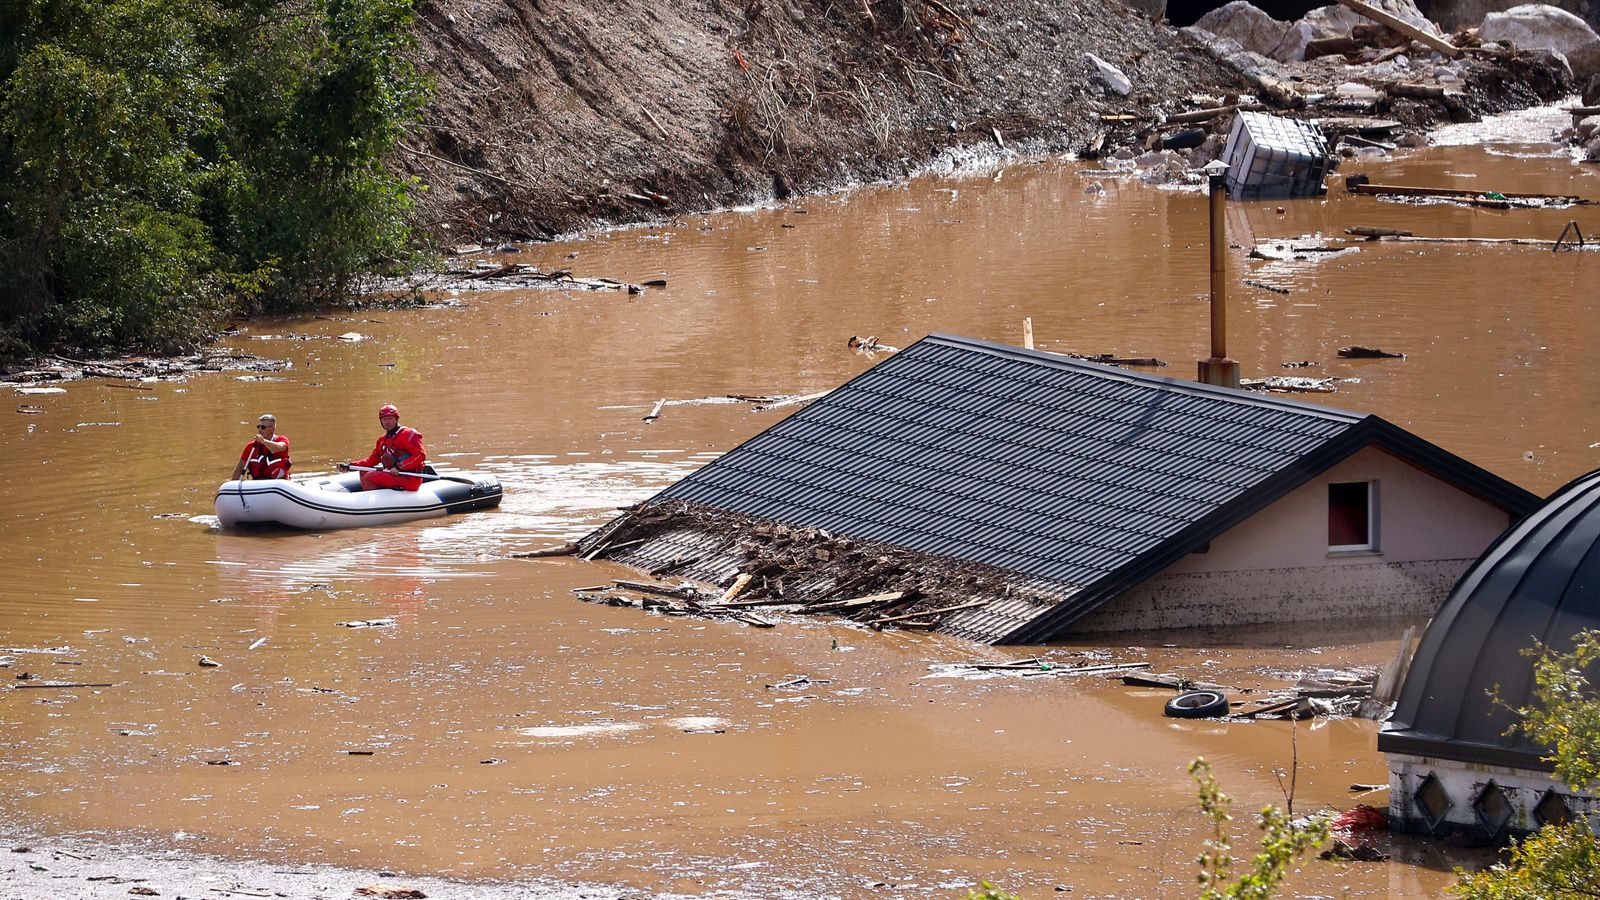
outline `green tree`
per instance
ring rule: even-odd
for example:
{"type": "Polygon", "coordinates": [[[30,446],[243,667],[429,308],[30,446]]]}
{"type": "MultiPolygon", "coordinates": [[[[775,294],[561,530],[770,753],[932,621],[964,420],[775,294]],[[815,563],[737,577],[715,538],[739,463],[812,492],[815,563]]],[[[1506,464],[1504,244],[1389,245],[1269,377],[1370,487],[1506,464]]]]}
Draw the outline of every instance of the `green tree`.
{"type": "MultiPolygon", "coordinates": [[[[1554,764],[1556,774],[1572,791],[1593,793],[1600,784],[1600,698],[1586,673],[1600,657],[1600,632],[1586,631],[1577,636],[1573,650],[1562,654],[1540,647],[1535,668],[1534,704],[1516,710],[1521,720],[1518,728],[1532,739],[1554,749],[1546,759],[1554,764]]],[[[1458,882],[1450,890],[1457,896],[1481,900],[1600,897],[1600,841],[1588,819],[1580,815],[1565,825],[1548,825],[1511,848],[1509,860],[1476,873],[1458,872],[1458,882]]]]}
{"type": "Polygon", "coordinates": [[[171,351],[197,342],[237,311],[285,311],[349,299],[361,274],[407,253],[408,183],[383,167],[425,100],[425,84],[413,65],[412,0],[0,0],[0,356],[48,346],[171,351]]]}
{"type": "Polygon", "coordinates": [[[1210,821],[1211,832],[1197,861],[1202,900],[1223,900],[1229,898],[1256,900],[1273,896],[1294,860],[1327,840],[1329,832],[1326,817],[1318,816],[1301,823],[1292,822],[1282,809],[1274,805],[1265,806],[1259,815],[1258,827],[1262,833],[1258,852],[1250,859],[1249,870],[1235,877],[1233,872],[1235,861],[1227,825],[1232,819],[1229,809],[1232,799],[1222,792],[1205,758],[1196,758],[1187,768],[1197,784],[1200,807],[1210,821]]]}

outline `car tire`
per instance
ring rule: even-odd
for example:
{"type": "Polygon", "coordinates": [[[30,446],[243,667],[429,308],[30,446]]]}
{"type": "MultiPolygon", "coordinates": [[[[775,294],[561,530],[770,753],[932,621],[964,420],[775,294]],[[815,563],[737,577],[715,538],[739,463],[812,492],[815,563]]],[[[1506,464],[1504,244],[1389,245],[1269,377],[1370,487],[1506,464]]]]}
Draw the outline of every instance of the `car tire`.
{"type": "Polygon", "coordinates": [[[1191,691],[1179,695],[1165,703],[1164,714],[1169,717],[1194,719],[1199,718],[1213,718],[1226,715],[1229,710],[1228,700],[1222,693],[1214,691],[1191,691]]]}

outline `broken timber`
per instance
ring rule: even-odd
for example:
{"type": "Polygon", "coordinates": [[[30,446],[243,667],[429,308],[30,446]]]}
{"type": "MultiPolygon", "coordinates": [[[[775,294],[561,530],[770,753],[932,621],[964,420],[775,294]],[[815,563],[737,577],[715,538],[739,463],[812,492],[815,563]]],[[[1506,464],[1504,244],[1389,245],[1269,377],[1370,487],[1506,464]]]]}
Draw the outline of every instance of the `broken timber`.
{"type": "MultiPolygon", "coordinates": [[[[1485,189],[1463,189],[1384,184],[1377,184],[1358,179],[1363,176],[1353,176],[1345,182],[1348,192],[1362,195],[1427,196],[1478,198],[1489,192],[1485,189]]],[[[1558,202],[1576,205],[1587,205],[1596,201],[1576,196],[1494,191],[1508,200],[1534,200],[1558,202]]]]}
{"type": "MultiPolygon", "coordinates": [[[[1368,240],[1386,242],[1471,245],[1508,245],[1532,246],[1555,250],[1559,246],[1574,250],[1600,250],[1600,244],[1575,245],[1570,241],[1563,244],[1557,241],[1531,238],[1485,238],[1463,237],[1438,237],[1416,236],[1401,233],[1396,235],[1381,234],[1368,236],[1368,240]]],[[[1354,233],[1353,229],[1347,229],[1347,232],[1354,233]]]]}
{"type": "Polygon", "coordinates": [[[882,617],[872,620],[869,624],[875,628],[886,624],[919,618],[925,616],[940,615],[957,611],[987,606],[990,601],[980,600],[930,610],[926,610],[892,616],[882,617]]]}
{"type": "Polygon", "coordinates": [[[1338,0],[1341,4],[1365,17],[1384,25],[1452,59],[1460,55],[1460,49],[1441,38],[1424,31],[1389,13],[1357,0],[1338,0]]]}

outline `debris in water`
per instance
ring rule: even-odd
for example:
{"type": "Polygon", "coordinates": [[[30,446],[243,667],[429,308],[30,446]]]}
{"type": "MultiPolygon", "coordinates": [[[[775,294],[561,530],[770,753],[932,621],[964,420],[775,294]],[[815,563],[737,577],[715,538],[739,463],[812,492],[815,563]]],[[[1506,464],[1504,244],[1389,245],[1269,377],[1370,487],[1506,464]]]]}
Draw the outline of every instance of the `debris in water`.
{"type": "Polygon", "coordinates": [[[354,892],[356,896],[381,898],[381,900],[421,900],[428,896],[422,891],[414,888],[374,884],[356,888],[354,892]]]}
{"type": "Polygon", "coordinates": [[[1227,164],[1226,183],[1229,197],[1256,199],[1274,197],[1318,197],[1325,193],[1324,179],[1333,164],[1326,140],[1320,128],[1315,124],[1242,110],[1235,119],[1221,158],[1227,164]]]}
{"type": "Polygon", "coordinates": [[[880,352],[890,354],[899,352],[899,348],[880,343],[876,336],[861,337],[853,335],[847,341],[847,347],[854,351],[870,356],[880,352]]]}
{"type": "Polygon", "coordinates": [[[1405,353],[1388,352],[1380,349],[1353,345],[1339,348],[1338,356],[1342,358],[1359,359],[1406,359],[1405,353]]]}

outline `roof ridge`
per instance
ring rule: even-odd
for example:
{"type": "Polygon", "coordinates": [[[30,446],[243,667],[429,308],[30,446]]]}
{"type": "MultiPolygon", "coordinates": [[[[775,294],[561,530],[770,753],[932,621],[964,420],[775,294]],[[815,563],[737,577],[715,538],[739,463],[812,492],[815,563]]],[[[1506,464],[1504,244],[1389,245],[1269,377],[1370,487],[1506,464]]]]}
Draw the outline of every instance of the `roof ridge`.
{"type": "Polygon", "coordinates": [[[1372,415],[1333,407],[1322,406],[1239,389],[1223,387],[1174,377],[1153,375],[1041,350],[1031,349],[942,332],[932,332],[905,349],[910,350],[918,344],[926,342],[982,351],[993,354],[1049,364],[1061,368],[1077,370],[1093,376],[1118,378],[1178,392],[1196,394],[1246,405],[1265,406],[1336,421],[1357,422],[1372,415]]]}

